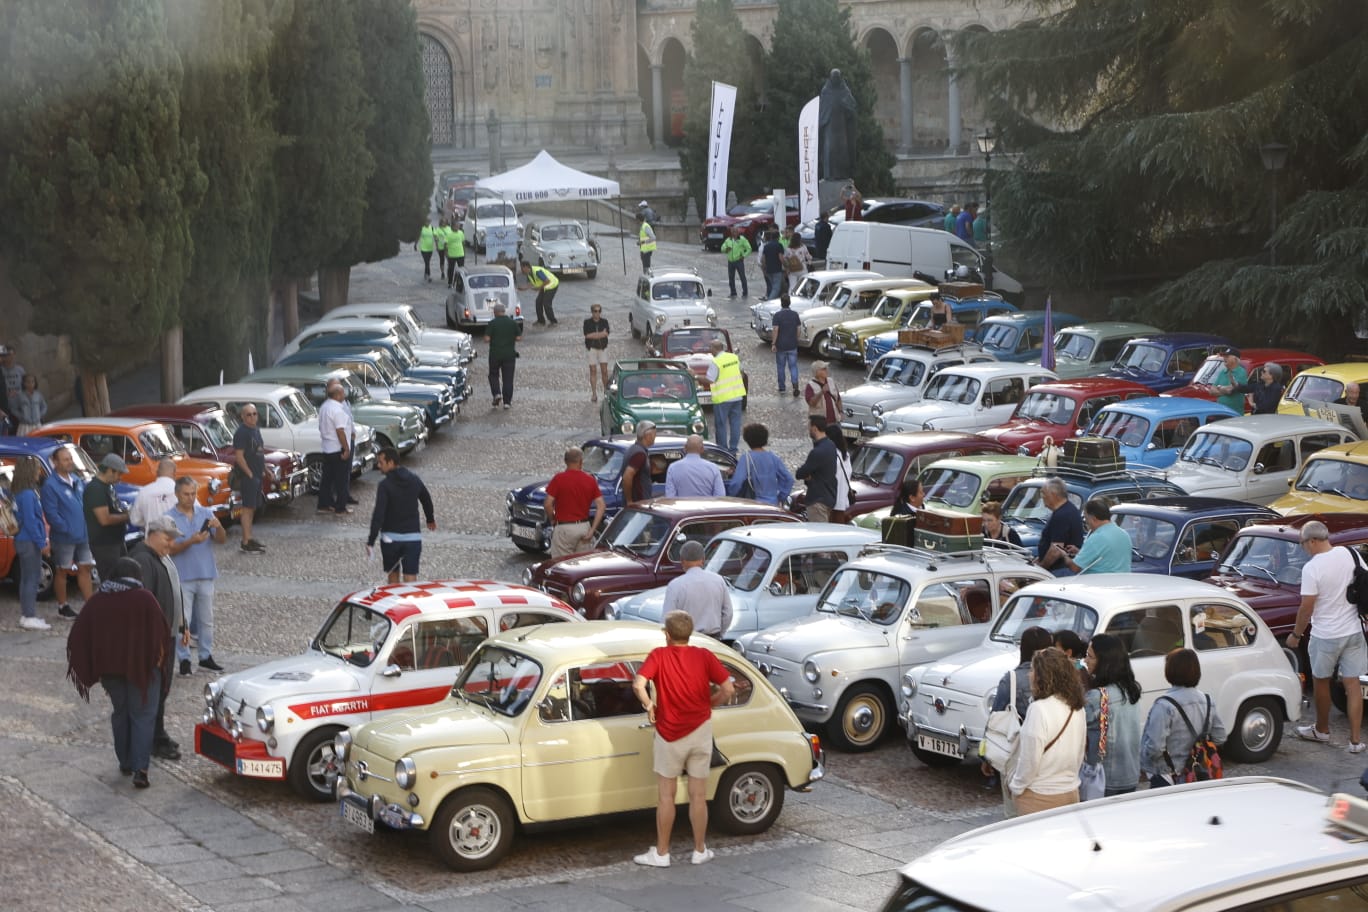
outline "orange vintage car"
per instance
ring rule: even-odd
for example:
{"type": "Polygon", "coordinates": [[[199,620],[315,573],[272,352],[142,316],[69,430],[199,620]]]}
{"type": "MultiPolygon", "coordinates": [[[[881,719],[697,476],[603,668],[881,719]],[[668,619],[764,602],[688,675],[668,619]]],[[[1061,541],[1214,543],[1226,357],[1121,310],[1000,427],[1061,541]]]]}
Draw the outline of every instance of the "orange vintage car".
{"type": "Polygon", "coordinates": [[[64,420],[48,423],[31,432],[31,436],[45,436],[73,443],[86,453],[96,465],[110,452],[123,459],[129,469],[122,481],[141,487],[156,480],[159,461],[172,458],[177,464],[176,476],[187,475],[199,481],[198,501],[213,510],[222,522],[230,518],[241,499],[229,488],[230,467],[217,461],[189,456],[180,441],[162,423],[138,418],[105,417],[64,420]]]}

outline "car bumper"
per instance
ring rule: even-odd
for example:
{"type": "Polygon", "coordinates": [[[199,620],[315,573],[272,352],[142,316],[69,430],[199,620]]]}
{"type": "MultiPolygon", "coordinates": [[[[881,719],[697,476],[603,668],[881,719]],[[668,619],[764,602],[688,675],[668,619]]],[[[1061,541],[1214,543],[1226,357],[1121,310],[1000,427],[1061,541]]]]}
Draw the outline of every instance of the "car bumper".
{"type": "Polygon", "coordinates": [[[550,550],[551,527],[547,523],[522,517],[506,516],[504,524],[504,535],[511,539],[542,550],[550,550]]]}
{"type": "Polygon", "coordinates": [[[301,468],[285,479],[280,480],[270,489],[263,492],[266,503],[272,505],[284,505],[305,494],[307,490],[307,469],[301,468]]]}
{"type": "Polygon", "coordinates": [[[841,338],[833,338],[829,346],[831,355],[843,361],[862,364],[864,363],[865,356],[863,347],[858,340],[853,341],[841,338]]]}
{"type": "Polygon", "coordinates": [[[371,441],[357,446],[353,451],[352,460],[352,475],[358,475],[363,473],[374,466],[376,458],[376,452],[375,443],[371,441]]]}
{"type": "Polygon", "coordinates": [[[354,791],[343,782],[339,782],[337,788],[339,803],[339,813],[344,820],[370,833],[374,833],[374,824],[378,822],[397,830],[420,830],[426,828],[426,822],[422,816],[397,804],[385,803],[377,794],[368,799],[363,795],[354,791]],[[370,827],[364,824],[365,819],[370,821],[370,827]]]}
{"type": "Polygon", "coordinates": [[[286,779],[286,763],[284,758],[270,756],[265,742],[246,739],[235,741],[232,736],[218,724],[201,722],[195,725],[195,752],[242,777],[280,781],[286,779]]]}
{"type": "Polygon", "coordinates": [[[905,731],[909,745],[944,756],[959,759],[978,756],[979,738],[970,735],[966,728],[962,725],[953,731],[943,728],[920,724],[904,709],[899,712],[897,722],[905,731]]]}
{"type": "Polygon", "coordinates": [[[403,455],[421,451],[424,447],[428,438],[428,430],[424,425],[416,429],[408,431],[406,436],[395,440],[396,449],[403,455]]]}

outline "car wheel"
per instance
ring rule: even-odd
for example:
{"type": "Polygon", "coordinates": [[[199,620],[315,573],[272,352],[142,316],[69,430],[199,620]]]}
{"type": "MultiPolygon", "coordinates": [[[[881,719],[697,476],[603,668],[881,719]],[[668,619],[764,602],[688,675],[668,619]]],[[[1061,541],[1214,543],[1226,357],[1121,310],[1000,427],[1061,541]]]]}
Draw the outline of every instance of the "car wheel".
{"type": "Polygon", "coordinates": [[[825,333],[821,333],[813,340],[812,349],[820,360],[828,360],[833,357],[829,342],[829,334],[825,333]]]}
{"type": "Polygon", "coordinates": [[[873,749],[886,731],[890,714],[890,707],[885,697],[875,685],[861,684],[850,688],[843,696],[832,719],[827,724],[827,732],[836,747],[849,752],[863,752],[873,749]]]}
{"type": "Polygon", "coordinates": [[[591,268],[586,270],[586,277],[589,279],[595,279],[597,274],[597,268],[591,268]]]}
{"type": "Polygon", "coordinates": [[[308,493],[316,493],[319,489],[321,485],[322,467],[322,460],[320,456],[315,455],[306,457],[307,484],[306,485],[308,493]]]}
{"type": "Polygon", "coordinates": [[[46,600],[51,597],[53,590],[53,583],[55,576],[55,569],[50,556],[42,556],[40,563],[40,575],[37,596],[38,600],[46,600]]]}
{"type": "Polygon", "coordinates": [[[959,765],[961,761],[957,758],[926,750],[909,741],[909,747],[914,756],[925,765],[932,768],[947,768],[959,765]]]}
{"type": "Polygon", "coordinates": [[[1224,754],[1235,761],[1252,763],[1265,761],[1273,755],[1281,740],[1284,715],[1283,709],[1276,699],[1271,697],[1258,697],[1247,700],[1240,708],[1234,724],[1222,750],[1224,754]]]}
{"type": "Polygon", "coordinates": [[[333,800],[335,779],[337,773],[333,743],[334,735],[342,729],[335,727],[323,727],[312,732],[302,739],[291,758],[288,779],[290,785],[295,792],[305,799],[320,802],[333,800]]]}
{"type": "Polygon", "coordinates": [[[393,447],[394,445],[392,440],[383,434],[377,433],[375,440],[376,452],[387,447],[393,447]]]}
{"type": "Polygon", "coordinates": [[[457,792],[442,803],[430,827],[429,834],[434,852],[452,869],[461,872],[483,870],[495,866],[510,850],[514,834],[514,817],[506,799],[495,790],[483,787],[471,787],[457,792]]]}
{"type": "Polygon", "coordinates": [[[729,833],[741,835],[755,835],[770,828],[782,810],[786,785],[778,768],[770,764],[747,764],[727,769],[720,778],[711,809],[711,816],[719,828],[729,833]]]}

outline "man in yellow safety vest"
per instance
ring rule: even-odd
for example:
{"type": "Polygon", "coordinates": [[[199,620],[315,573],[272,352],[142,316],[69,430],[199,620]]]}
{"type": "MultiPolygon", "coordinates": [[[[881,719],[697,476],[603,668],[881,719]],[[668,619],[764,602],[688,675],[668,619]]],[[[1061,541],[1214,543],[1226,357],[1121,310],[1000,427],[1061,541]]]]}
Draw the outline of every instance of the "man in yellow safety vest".
{"type": "Polygon", "coordinates": [[[638,212],[637,218],[640,223],[638,242],[643,270],[650,270],[652,255],[657,246],[655,232],[647,220],[644,212],[638,212]]]}
{"type": "Polygon", "coordinates": [[[536,318],[534,325],[558,325],[553,308],[553,301],[560,280],[549,270],[542,266],[523,262],[521,270],[537,293],[535,304],[536,318]]]}
{"type": "Polygon", "coordinates": [[[715,420],[715,438],[718,445],[736,456],[740,443],[742,407],[746,391],[738,355],[725,350],[725,343],[720,339],[714,339],[711,344],[712,362],[707,371],[715,420]]]}

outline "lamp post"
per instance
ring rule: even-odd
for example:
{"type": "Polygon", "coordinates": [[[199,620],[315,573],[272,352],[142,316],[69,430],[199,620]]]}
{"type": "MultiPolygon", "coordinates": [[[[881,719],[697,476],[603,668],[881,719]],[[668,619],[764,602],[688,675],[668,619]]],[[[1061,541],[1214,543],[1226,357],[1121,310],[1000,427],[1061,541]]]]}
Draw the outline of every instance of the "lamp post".
{"type": "Polygon", "coordinates": [[[993,217],[991,207],[991,159],[997,140],[991,128],[987,127],[984,132],[976,137],[977,145],[985,160],[985,172],[984,181],[986,220],[986,247],[984,261],[984,279],[985,287],[991,289],[993,277],[993,258],[991,237],[992,233],[993,217]]]}
{"type": "Polygon", "coordinates": [[[1277,207],[1278,198],[1277,181],[1278,172],[1284,169],[1288,155],[1289,147],[1281,143],[1274,142],[1265,144],[1260,147],[1260,154],[1264,168],[1270,173],[1271,195],[1271,231],[1269,244],[1270,252],[1270,266],[1276,266],[1276,251],[1277,207]]]}

